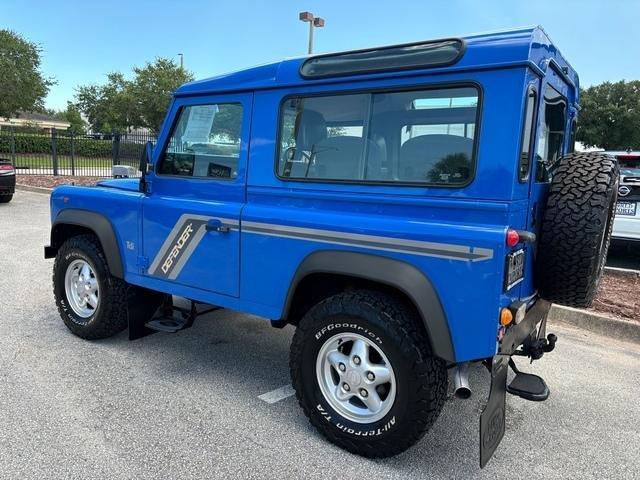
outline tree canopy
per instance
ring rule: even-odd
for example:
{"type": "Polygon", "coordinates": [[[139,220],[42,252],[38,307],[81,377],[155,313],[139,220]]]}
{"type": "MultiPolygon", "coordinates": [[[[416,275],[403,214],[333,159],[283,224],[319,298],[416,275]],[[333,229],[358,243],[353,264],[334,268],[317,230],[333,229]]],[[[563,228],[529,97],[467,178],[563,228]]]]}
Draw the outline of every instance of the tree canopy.
{"type": "Polygon", "coordinates": [[[627,148],[640,149],[640,81],[624,81],[614,82],[616,83],[607,82],[581,90],[581,109],[578,124],[577,139],[589,147],[597,146],[606,150],[626,150],[627,148]]]}
{"type": "Polygon", "coordinates": [[[146,127],[155,132],[159,131],[171,98],[171,93],[181,85],[193,79],[193,75],[170,59],[158,58],[153,62],[149,62],[143,67],[133,67],[133,80],[127,80],[121,72],[108,73],[106,83],[99,85],[92,84],[78,87],[76,97],[78,108],[85,115],[94,131],[108,132],[114,130],[124,130],[130,127],[146,127]]]}
{"type": "Polygon", "coordinates": [[[18,111],[35,111],[43,108],[43,101],[54,81],[44,76],[40,69],[41,63],[41,48],[36,44],[25,39],[15,32],[8,30],[0,30],[0,117],[7,118],[14,116],[18,111]]]}
{"type": "Polygon", "coordinates": [[[75,134],[82,134],[86,132],[87,123],[85,121],[82,117],[81,113],[76,105],[71,102],[67,102],[67,109],[54,113],[54,117],[65,121],[70,123],[70,126],[67,131],[72,132],[75,134]]]}

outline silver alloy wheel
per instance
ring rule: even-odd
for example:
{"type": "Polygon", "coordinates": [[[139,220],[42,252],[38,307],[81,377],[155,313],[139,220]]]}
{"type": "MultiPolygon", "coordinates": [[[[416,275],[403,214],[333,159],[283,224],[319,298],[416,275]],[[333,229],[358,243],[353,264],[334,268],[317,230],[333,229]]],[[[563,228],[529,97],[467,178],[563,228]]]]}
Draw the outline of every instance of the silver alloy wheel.
{"type": "Polygon", "coordinates": [[[66,270],[65,279],[65,291],[67,300],[74,313],[83,318],[88,318],[95,313],[99,304],[100,296],[98,280],[92,267],[86,260],[76,259],[70,263],[66,270]]]}
{"type": "Polygon", "coordinates": [[[346,332],[331,337],[322,346],[317,356],[316,367],[317,380],[324,398],[335,411],[348,420],[363,424],[373,423],[383,418],[393,406],[396,395],[396,379],[390,362],[380,347],[362,335],[346,332]]]}

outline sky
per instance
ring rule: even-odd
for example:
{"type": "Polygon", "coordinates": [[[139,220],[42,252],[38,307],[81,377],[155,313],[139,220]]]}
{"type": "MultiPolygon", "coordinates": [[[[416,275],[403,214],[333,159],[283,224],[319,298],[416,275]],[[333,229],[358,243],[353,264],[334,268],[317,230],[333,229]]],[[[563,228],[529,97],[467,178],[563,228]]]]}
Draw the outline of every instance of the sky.
{"type": "Polygon", "coordinates": [[[326,19],[326,27],[316,30],[314,52],[318,53],[454,36],[500,29],[541,24],[579,74],[583,87],[609,81],[640,79],[640,0],[350,0],[235,0],[222,2],[213,0],[110,0],[106,1],[78,0],[0,0],[0,29],[11,29],[42,46],[42,72],[56,81],[46,100],[46,107],[62,110],[73,99],[76,86],[103,82],[107,72],[120,71],[129,76],[132,66],[141,66],[157,57],[169,57],[179,61],[178,53],[184,53],[185,68],[193,72],[196,78],[203,78],[260,64],[306,54],[308,25],[298,21],[298,12],[307,10],[326,19]]]}

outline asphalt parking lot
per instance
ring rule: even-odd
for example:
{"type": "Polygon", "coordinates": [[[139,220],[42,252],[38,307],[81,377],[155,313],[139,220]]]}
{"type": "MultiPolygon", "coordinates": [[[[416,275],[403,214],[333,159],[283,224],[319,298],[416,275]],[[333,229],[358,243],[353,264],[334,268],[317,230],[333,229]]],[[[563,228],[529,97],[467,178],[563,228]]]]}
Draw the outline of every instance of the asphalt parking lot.
{"type": "Polygon", "coordinates": [[[12,203],[0,207],[0,478],[514,478],[638,478],[640,443],[640,345],[613,341],[564,326],[552,325],[548,328],[559,335],[556,351],[531,366],[520,360],[522,369],[543,375],[553,392],[548,401],[538,404],[511,397],[507,399],[507,432],[496,455],[482,472],[478,466],[477,418],[486,398],[488,375],[480,366],[472,371],[471,384],[474,393],[470,400],[451,399],[431,432],[415,447],[394,459],[370,460],[351,455],[324,441],[308,423],[292,396],[269,405],[258,396],[288,384],[288,347],[294,329],[276,330],[260,319],[222,310],[197,321],[193,328],[173,335],[158,334],[130,343],[124,333],[106,341],[86,342],[70,334],[57,315],[51,290],[51,260],[42,259],[42,247],[48,239],[48,196],[19,190],[12,203]]]}

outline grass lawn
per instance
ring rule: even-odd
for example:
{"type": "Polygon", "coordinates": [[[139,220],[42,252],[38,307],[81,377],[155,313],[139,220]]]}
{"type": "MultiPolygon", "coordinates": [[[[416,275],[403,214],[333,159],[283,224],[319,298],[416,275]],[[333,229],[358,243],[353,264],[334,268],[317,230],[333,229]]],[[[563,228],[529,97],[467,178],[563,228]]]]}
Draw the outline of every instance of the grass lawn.
{"type": "MultiPolygon", "coordinates": [[[[37,169],[38,168],[53,168],[51,155],[16,155],[15,160],[15,165],[17,168],[26,167],[37,169]]],[[[76,156],[73,163],[75,167],[92,168],[111,168],[113,163],[111,158],[106,158],[84,157],[76,156]]],[[[58,156],[58,168],[72,168],[71,156],[64,156],[58,156]]],[[[137,166],[137,161],[133,160],[122,159],[118,164],[137,166]]]]}

